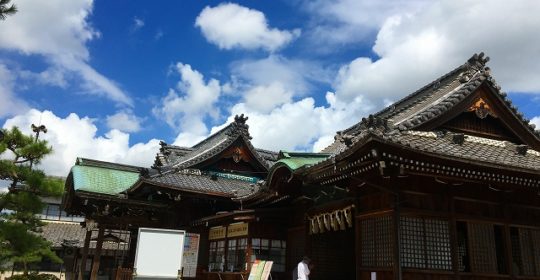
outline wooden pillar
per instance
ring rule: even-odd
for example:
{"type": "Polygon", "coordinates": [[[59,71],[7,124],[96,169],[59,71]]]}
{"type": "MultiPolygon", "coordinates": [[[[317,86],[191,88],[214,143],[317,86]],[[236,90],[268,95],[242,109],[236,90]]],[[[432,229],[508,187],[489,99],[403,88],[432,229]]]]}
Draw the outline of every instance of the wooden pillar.
{"type": "Polygon", "coordinates": [[[453,196],[449,195],[449,202],[448,200],[449,206],[450,217],[449,224],[450,238],[452,262],[452,267],[454,274],[454,279],[460,279],[459,272],[459,258],[458,249],[457,228],[457,224],[455,210],[455,201],[453,196]]]}
{"type": "Polygon", "coordinates": [[[101,256],[102,246],[103,243],[104,229],[101,225],[98,231],[98,235],[96,245],[92,266],[91,276],[90,279],[93,280],[97,279],[97,274],[98,274],[101,256]]]}
{"type": "Polygon", "coordinates": [[[504,233],[505,239],[505,246],[507,258],[507,264],[506,262],[507,269],[511,279],[516,279],[516,271],[514,271],[513,262],[511,238],[510,228],[507,222],[504,226],[505,234],[504,233]]]}
{"type": "Polygon", "coordinates": [[[400,206],[400,197],[399,193],[392,193],[395,197],[394,216],[393,214],[394,226],[394,280],[402,280],[402,275],[401,254],[401,236],[400,219],[401,215],[400,206]]]}
{"type": "Polygon", "coordinates": [[[128,259],[126,267],[130,267],[133,268],[136,254],[136,250],[138,234],[138,230],[136,229],[134,230],[130,230],[130,239],[129,244],[128,259]]]}
{"type": "Polygon", "coordinates": [[[86,264],[88,255],[90,240],[91,240],[92,230],[87,230],[86,232],[83,250],[82,253],[81,263],[79,264],[78,279],[79,280],[83,280],[83,276],[86,269],[86,264]]]}

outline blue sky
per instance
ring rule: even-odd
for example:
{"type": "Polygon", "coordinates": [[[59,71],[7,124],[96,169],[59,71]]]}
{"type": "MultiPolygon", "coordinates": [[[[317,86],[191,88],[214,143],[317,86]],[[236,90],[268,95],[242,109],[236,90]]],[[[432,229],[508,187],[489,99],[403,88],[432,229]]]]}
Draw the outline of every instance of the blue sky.
{"type": "Polygon", "coordinates": [[[331,142],[336,131],[347,127],[465,62],[474,53],[483,51],[492,58],[489,64],[498,82],[525,115],[540,126],[540,18],[540,1],[516,1],[509,7],[506,1],[362,1],[357,0],[271,1],[162,1],[149,5],[149,1],[59,0],[13,0],[20,12],[0,23],[0,123],[5,128],[15,125],[28,130],[31,123],[44,123],[50,131],[44,136],[56,151],[44,161],[42,166],[49,174],[65,176],[78,156],[145,166],[153,162],[160,141],[190,146],[231,121],[235,114],[247,113],[254,145],[273,150],[319,150],[331,142]]]}

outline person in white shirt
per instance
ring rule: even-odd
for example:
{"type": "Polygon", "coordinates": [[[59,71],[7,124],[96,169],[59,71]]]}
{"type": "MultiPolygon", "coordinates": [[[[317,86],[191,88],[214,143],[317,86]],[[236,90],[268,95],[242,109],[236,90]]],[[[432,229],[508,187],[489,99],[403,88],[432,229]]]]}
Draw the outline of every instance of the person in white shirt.
{"type": "Polygon", "coordinates": [[[310,260],[306,255],[301,262],[299,262],[295,272],[297,273],[295,275],[293,272],[293,279],[296,280],[309,280],[310,269],[309,268],[310,260]]]}

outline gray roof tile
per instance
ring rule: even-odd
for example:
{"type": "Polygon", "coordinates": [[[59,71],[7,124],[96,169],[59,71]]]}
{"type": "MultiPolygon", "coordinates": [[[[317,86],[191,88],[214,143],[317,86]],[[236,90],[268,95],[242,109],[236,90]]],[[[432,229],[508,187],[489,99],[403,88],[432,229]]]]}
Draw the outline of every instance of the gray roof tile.
{"type": "Polygon", "coordinates": [[[161,147],[160,152],[156,157],[154,168],[164,168],[171,167],[178,169],[189,168],[212,157],[221,152],[239,139],[243,139],[246,144],[260,163],[268,169],[276,162],[278,153],[253,147],[250,141],[251,137],[248,130],[248,125],[244,122],[248,119],[242,115],[235,117],[235,121],[225,127],[219,131],[213,134],[204,140],[190,148],[171,145],[161,142],[161,147]]]}
{"type": "Polygon", "coordinates": [[[245,196],[257,191],[258,191],[258,185],[254,182],[246,180],[240,180],[224,178],[207,174],[196,175],[184,174],[177,172],[169,173],[156,177],[145,179],[145,181],[154,184],[160,184],[165,185],[169,188],[181,191],[210,194],[233,197],[245,196]]]}
{"type": "MultiPolygon", "coordinates": [[[[491,70],[484,65],[490,60],[483,53],[474,55],[468,61],[415,92],[398,101],[373,115],[374,118],[378,118],[386,120],[396,128],[400,130],[414,129],[451,109],[472,93],[485,82],[494,89],[497,95],[508,104],[515,117],[522,122],[524,126],[540,140],[540,131],[535,131],[535,127],[530,125],[529,122],[506,97],[506,93],[500,91],[500,87],[491,76],[491,70]]],[[[361,132],[367,128],[366,123],[362,121],[341,132],[337,135],[349,135],[357,137],[361,132]]],[[[346,148],[341,142],[343,138],[336,136],[334,143],[323,150],[323,152],[336,154],[346,148]]]]}

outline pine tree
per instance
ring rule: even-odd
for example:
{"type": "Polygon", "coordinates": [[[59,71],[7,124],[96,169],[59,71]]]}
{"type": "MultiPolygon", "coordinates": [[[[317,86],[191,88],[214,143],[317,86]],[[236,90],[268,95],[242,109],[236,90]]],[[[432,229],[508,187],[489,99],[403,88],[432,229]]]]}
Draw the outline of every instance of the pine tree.
{"type": "Polygon", "coordinates": [[[9,182],[8,192],[0,193],[0,211],[3,210],[0,215],[0,263],[17,263],[22,265],[25,275],[28,271],[28,264],[41,261],[45,257],[56,262],[62,261],[51,249],[51,244],[39,235],[43,224],[37,215],[41,213],[45,205],[41,201],[40,196],[60,196],[62,192],[62,180],[47,178],[44,172],[33,168],[32,164],[38,164],[43,157],[53,151],[45,140],[39,140],[35,137],[24,135],[17,127],[8,130],[0,130],[0,180],[4,180],[9,182]]]}
{"type": "Polygon", "coordinates": [[[17,9],[15,5],[13,3],[10,7],[9,4],[12,1],[10,0],[0,0],[0,20],[5,20],[8,15],[12,15],[16,13],[17,11],[17,9]]]}

